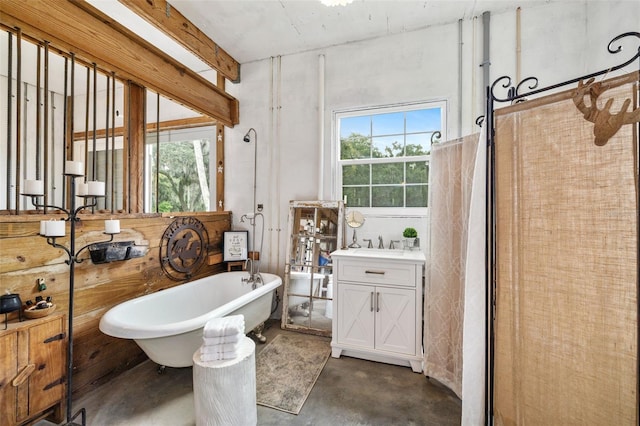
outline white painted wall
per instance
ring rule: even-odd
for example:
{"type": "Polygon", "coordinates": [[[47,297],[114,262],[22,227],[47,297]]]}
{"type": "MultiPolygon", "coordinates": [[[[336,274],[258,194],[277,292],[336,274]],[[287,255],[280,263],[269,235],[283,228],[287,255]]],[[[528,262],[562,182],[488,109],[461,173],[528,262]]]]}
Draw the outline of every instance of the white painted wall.
{"type": "MultiPolygon", "coordinates": [[[[462,69],[458,67],[459,22],[367,41],[336,46],[321,50],[286,56],[242,65],[241,83],[227,85],[227,90],[240,100],[240,125],[226,131],[226,165],[225,208],[234,212],[233,226],[239,229],[251,229],[238,221],[241,214],[252,210],[253,170],[253,145],[242,142],[242,137],[251,126],[258,132],[257,202],[265,205],[265,239],[262,257],[263,270],[280,274],[284,271],[289,200],[318,200],[319,179],[324,176],[324,199],[334,199],[332,138],[333,114],[336,110],[413,101],[444,99],[448,102],[447,137],[452,138],[479,131],[474,123],[477,116],[484,113],[484,89],[482,79],[482,16],[462,20],[462,69]],[[325,55],[325,107],[322,124],[318,119],[319,55],[325,55]],[[319,170],[319,127],[324,127],[324,170],[319,170]],[[458,75],[462,73],[462,105],[459,100],[458,75]],[[458,110],[462,109],[462,123],[458,122],[458,110]]],[[[623,55],[607,54],[607,44],[615,36],[627,31],[640,31],[640,1],[622,1],[566,1],[528,7],[521,11],[521,61],[522,77],[537,76],[542,87],[612,66],[630,58],[638,47],[638,38],[627,39],[623,55]]],[[[491,15],[491,82],[503,75],[516,76],[516,11],[506,13],[491,15]]],[[[396,239],[406,226],[415,226],[423,240],[423,250],[427,245],[428,211],[407,217],[386,217],[366,215],[366,225],[358,231],[359,239],[382,236],[387,247],[390,239],[396,239]]],[[[347,242],[352,238],[348,230],[347,242]]]]}

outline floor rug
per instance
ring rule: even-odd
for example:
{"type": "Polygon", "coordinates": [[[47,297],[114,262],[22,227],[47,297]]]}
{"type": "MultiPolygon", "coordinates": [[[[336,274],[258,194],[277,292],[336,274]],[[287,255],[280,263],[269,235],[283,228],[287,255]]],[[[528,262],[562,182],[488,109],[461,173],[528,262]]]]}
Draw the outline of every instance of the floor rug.
{"type": "Polygon", "coordinates": [[[256,355],[256,377],[257,399],[258,404],[294,414],[298,414],[312,389],[331,353],[330,342],[328,338],[311,335],[299,334],[279,334],[256,355]]]}

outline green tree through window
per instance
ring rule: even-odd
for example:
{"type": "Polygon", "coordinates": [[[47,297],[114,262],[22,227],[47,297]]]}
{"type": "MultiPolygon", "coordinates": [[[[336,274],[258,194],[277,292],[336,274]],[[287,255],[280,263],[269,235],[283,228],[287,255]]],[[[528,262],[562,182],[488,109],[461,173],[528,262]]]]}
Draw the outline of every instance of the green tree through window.
{"type": "Polygon", "coordinates": [[[209,210],[210,144],[211,138],[215,137],[215,132],[206,128],[202,130],[191,130],[167,132],[161,132],[159,145],[155,142],[156,134],[148,134],[147,155],[149,159],[148,177],[149,185],[148,189],[149,195],[150,211],[156,211],[156,202],[158,212],[186,212],[205,211],[209,210]],[[158,147],[160,157],[156,158],[158,147]]]}
{"type": "Polygon", "coordinates": [[[428,187],[430,143],[433,133],[442,129],[444,120],[444,103],[422,104],[336,114],[340,138],[339,157],[338,162],[341,197],[347,199],[347,205],[354,207],[426,207],[428,203],[428,187]]]}
{"type": "Polygon", "coordinates": [[[206,211],[208,207],[203,200],[197,168],[195,150],[200,149],[206,175],[208,176],[209,142],[197,140],[198,147],[191,143],[175,142],[162,144],[160,151],[159,183],[158,192],[159,212],[165,212],[178,211],[183,212],[206,211]]]}

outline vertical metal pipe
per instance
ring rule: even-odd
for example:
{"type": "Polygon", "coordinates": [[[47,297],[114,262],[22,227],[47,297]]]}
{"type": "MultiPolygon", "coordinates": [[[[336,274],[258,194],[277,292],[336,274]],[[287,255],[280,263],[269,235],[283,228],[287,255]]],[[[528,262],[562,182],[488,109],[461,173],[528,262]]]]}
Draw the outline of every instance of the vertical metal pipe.
{"type": "MultiPolygon", "coordinates": [[[[26,80],[22,82],[23,90],[23,95],[22,118],[21,126],[23,135],[19,141],[21,152],[22,163],[20,166],[23,171],[25,179],[27,176],[29,160],[28,155],[29,152],[27,146],[28,130],[30,126],[28,110],[30,101],[29,92],[29,84],[26,80]]],[[[16,178],[20,179],[20,174],[18,174],[16,178]]],[[[22,183],[22,180],[18,180],[18,183],[22,183]]],[[[19,196],[19,191],[17,191],[17,192],[19,196]]]]}
{"type": "Polygon", "coordinates": [[[516,8],[516,69],[515,78],[516,86],[521,80],[521,7],[516,8]]]}
{"type": "MultiPolygon", "coordinates": [[[[65,57],[64,68],[64,85],[63,92],[64,90],[63,101],[63,128],[62,149],[63,147],[62,156],[62,170],[64,174],[65,161],[68,157],[67,153],[68,146],[67,148],[68,137],[67,139],[68,124],[68,120],[69,116],[68,111],[68,107],[70,103],[68,97],[68,87],[69,65],[69,61],[67,57],[65,57]]],[[[63,178],[62,183],[62,198],[60,206],[67,206],[66,201],[66,179],[63,178]]]]}
{"type": "Polygon", "coordinates": [[[483,22],[483,60],[482,64],[483,70],[483,86],[487,88],[490,84],[490,12],[487,11],[482,14],[483,22]]]}
{"type": "Polygon", "coordinates": [[[156,159],[155,182],[155,202],[156,200],[155,213],[159,212],[159,178],[160,156],[160,95],[161,94],[157,93],[156,121],[156,159]]]}
{"type": "Polygon", "coordinates": [[[111,114],[112,122],[112,135],[111,168],[111,175],[112,179],[111,184],[111,212],[115,211],[114,210],[115,202],[115,185],[116,181],[115,176],[115,110],[115,86],[116,80],[114,71],[112,74],[112,115],[111,114]]]}
{"type": "MultiPolygon", "coordinates": [[[[49,95],[51,100],[51,123],[50,152],[50,157],[49,167],[50,165],[49,175],[51,178],[51,190],[49,198],[54,201],[50,204],[55,204],[55,202],[57,191],[55,176],[57,176],[56,159],[56,141],[55,137],[56,133],[56,125],[55,112],[57,108],[56,106],[55,97],[56,93],[54,91],[50,91],[49,95]]],[[[59,203],[55,205],[64,205],[59,203]]]]}
{"type": "MultiPolygon", "coordinates": [[[[105,187],[108,188],[109,184],[109,128],[109,124],[110,100],[111,102],[109,89],[110,87],[110,76],[106,74],[106,88],[105,123],[105,156],[104,165],[105,187]]],[[[107,189],[105,192],[104,207],[106,210],[108,203],[109,192],[107,189]]]]}
{"type": "Polygon", "coordinates": [[[319,162],[318,166],[319,168],[318,191],[317,200],[324,200],[324,179],[325,173],[324,156],[325,122],[324,118],[325,108],[325,55],[321,54],[318,58],[318,141],[319,145],[318,150],[319,162]]]}
{"type": "Polygon", "coordinates": [[[49,77],[49,43],[45,41],[44,46],[44,90],[43,119],[43,156],[44,164],[43,162],[44,197],[44,203],[45,205],[44,210],[46,214],[49,197],[49,163],[49,93],[48,89],[49,77]]]}
{"type": "Polygon", "coordinates": [[[68,112],[69,114],[68,121],[69,119],[69,127],[68,132],[65,133],[68,139],[66,141],[66,149],[68,150],[69,156],[67,156],[67,159],[72,160],[74,159],[74,144],[73,135],[75,127],[75,116],[74,112],[75,108],[75,55],[72,51],[71,56],[70,71],[71,69],[70,78],[70,95],[68,98],[70,104],[68,112]]]}
{"type": "Polygon", "coordinates": [[[84,169],[85,182],[89,180],[88,171],[88,140],[89,118],[90,96],[90,68],[86,66],[86,77],[85,94],[86,92],[85,101],[85,120],[84,143],[84,161],[85,171],[84,169]]]}
{"type": "MultiPolygon", "coordinates": [[[[126,115],[127,123],[126,130],[127,128],[127,141],[126,146],[127,150],[126,157],[124,155],[124,148],[123,151],[123,164],[126,158],[128,164],[127,169],[129,172],[131,169],[131,137],[132,133],[131,126],[131,103],[132,105],[131,96],[131,81],[128,81],[127,84],[129,86],[128,90],[127,99],[128,106],[126,115]]],[[[127,173],[123,178],[123,186],[126,179],[126,184],[127,192],[126,190],[127,204],[127,212],[131,213],[132,210],[131,205],[131,200],[132,196],[131,191],[131,173],[127,173]]],[[[144,115],[146,118],[146,109],[144,115]]],[[[123,193],[123,198],[125,195],[123,193]]]]}
{"type": "MultiPolygon", "coordinates": [[[[36,179],[40,180],[41,178],[42,143],[41,138],[41,123],[42,119],[41,114],[41,105],[42,101],[41,96],[41,83],[42,51],[39,43],[36,47],[37,52],[36,69],[36,117],[35,128],[36,132],[35,143],[35,173],[36,179]]],[[[25,146],[26,151],[28,147],[28,142],[25,146]]],[[[45,195],[46,193],[46,186],[45,184],[45,195]]]]}
{"type": "Polygon", "coordinates": [[[463,22],[461,18],[458,21],[458,137],[462,137],[462,112],[463,96],[462,92],[463,82],[462,74],[463,56],[463,22]]]}
{"type": "Polygon", "coordinates": [[[92,114],[93,125],[92,152],[92,172],[91,174],[92,180],[98,180],[96,173],[97,155],[96,148],[97,144],[96,142],[97,120],[97,68],[97,64],[93,62],[92,66],[93,70],[93,85],[92,114]]]}
{"type": "Polygon", "coordinates": [[[22,83],[21,67],[22,55],[22,32],[18,27],[17,31],[16,44],[16,125],[16,158],[15,189],[15,212],[17,216],[20,212],[19,198],[20,188],[20,175],[21,169],[20,165],[21,159],[21,147],[20,143],[21,139],[21,130],[20,126],[22,118],[21,116],[22,100],[22,91],[21,87],[22,83]]]}
{"type": "Polygon", "coordinates": [[[495,260],[493,234],[496,219],[493,216],[495,203],[494,196],[494,158],[493,136],[494,131],[493,114],[493,101],[490,87],[490,12],[483,12],[483,19],[483,85],[486,91],[486,102],[485,121],[487,140],[487,204],[486,210],[487,214],[486,232],[487,238],[487,270],[486,274],[487,286],[487,291],[485,303],[486,311],[486,325],[485,338],[487,342],[487,352],[485,360],[485,421],[491,424],[493,416],[493,390],[494,386],[493,367],[493,296],[493,281],[495,277],[493,266],[495,260]]]}
{"type": "MultiPolygon", "coordinates": [[[[91,175],[93,180],[98,180],[97,172],[96,168],[97,162],[97,145],[96,141],[97,121],[97,64],[93,62],[92,66],[93,70],[93,83],[92,116],[93,121],[92,132],[93,135],[92,140],[92,171],[91,175]]],[[[95,206],[92,206],[91,209],[92,213],[95,212],[95,206]]],[[[99,199],[96,199],[96,204],[97,204],[99,199]]]]}
{"type": "Polygon", "coordinates": [[[12,109],[13,101],[12,103],[13,77],[13,33],[8,30],[8,42],[7,59],[8,75],[7,106],[7,134],[6,157],[6,209],[10,210],[11,195],[12,165],[12,148],[11,144],[12,130],[12,109]]]}

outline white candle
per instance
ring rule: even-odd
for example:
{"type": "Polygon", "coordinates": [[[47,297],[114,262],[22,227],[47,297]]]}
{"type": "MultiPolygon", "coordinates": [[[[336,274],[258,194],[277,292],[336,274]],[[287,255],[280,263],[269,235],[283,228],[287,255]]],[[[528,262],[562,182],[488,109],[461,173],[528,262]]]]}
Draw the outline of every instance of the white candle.
{"type": "Polygon", "coordinates": [[[45,236],[46,234],[46,223],[49,221],[42,220],[44,221],[40,221],[40,230],[39,234],[45,236]]]}
{"type": "Polygon", "coordinates": [[[81,182],[83,183],[78,183],[76,186],[76,195],[79,196],[84,196],[88,195],[88,185],[89,184],[81,182]]]}
{"type": "Polygon", "coordinates": [[[120,221],[111,219],[112,220],[105,220],[105,233],[108,234],[116,234],[120,233],[120,221]]]}
{"type": "Polygon", "coordinates": [[[65,236],[65,221],[59,220],[51,220],[47,222],[45,235],[48,237],[61,237],[65,236]]]}
{"type": "Polygon", "coordinates": [[[24,184],[23,193],[29,195],[44,195],[44,180],[24,180],[24,184]]]}
{"type": "Polygon", "coordinates": [[[88,187],[87,194],[87,195],[94,196],[104,196],[105,194],[105,183],[100,181],[91,181],[87,182],[88,187]]]}
{"type": "Polygon", "coordinates": [[[82,162],[80,161],[65,161],[65,172],[63,172],[67,175],[82,176],[84,175],[84,166],[82,162]]]}

